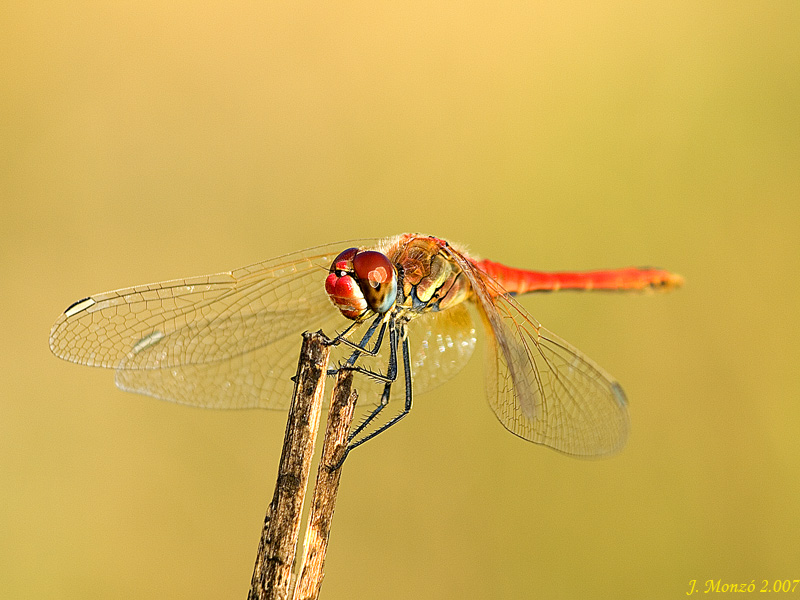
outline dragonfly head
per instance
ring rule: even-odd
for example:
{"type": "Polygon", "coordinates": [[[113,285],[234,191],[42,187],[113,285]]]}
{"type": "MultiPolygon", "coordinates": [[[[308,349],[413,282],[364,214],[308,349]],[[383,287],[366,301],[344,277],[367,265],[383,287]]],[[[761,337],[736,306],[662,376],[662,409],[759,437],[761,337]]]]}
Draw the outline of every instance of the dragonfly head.
{"type": "Polygon", "coordinates": [[[338,255],[334,260],[325,283],[325,289],[334,305],[349,319],[356,320],[366,317],[371,312],[382,314],[388,312],[394,304],[397,296],[397,274],[391,261],[381,252],[349,248],[338,255]]]}

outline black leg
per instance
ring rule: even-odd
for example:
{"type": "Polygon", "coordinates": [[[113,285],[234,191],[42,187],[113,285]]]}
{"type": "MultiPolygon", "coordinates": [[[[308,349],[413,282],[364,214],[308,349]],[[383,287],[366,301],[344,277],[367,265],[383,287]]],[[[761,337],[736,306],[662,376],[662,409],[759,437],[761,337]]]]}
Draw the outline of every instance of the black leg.
{"type": "Polygon", "coordinates": [[[352,365],[359,356],[364,355],[373,356],[377,355],[381,346],[386,328],[386,323],[384,315],[378,315],[358,344],[356,344],[340,336],[337,337],[337,340],[344,345],[354,349],[353,353],[347,363],[352,365]],[[372,350],[367,350],[366,346],[378,325],[382,325],[376,339],[372,350]]]}
{"type": "MultiPolygon", "coordinates": [[[[388,397],[391,383],[387,383],[380,404],[349,437],[351,441],[341,459],[332,469],[338,469],[343,463],[350,451],[372,439],[398,422],[408,414],[412,407],[413,398],[409,343],[404,325],[400,333],[402,344],[403,361],[405,388],[405,404],[402,411],[379,428],[360,439],[354,442],[352,441],[378,414],[388,403],[388,397]]],[[[396,377],[396,348],[397,338],[392,339],[392,334],[396,334],[395,330],[390,329],[390,339],[393,343],[392,348],[395,359],[394,368],[396,377]]]]}
{"type": "MultiPolygon", "coordinates": [[[[330,341],[331,345],[341,343],[349,347],[354,348],[354,350],[344,367],[352,367],[360,355],[376,356],[382,344],[386,326],[383,315],[378,315],[373,321],[358,344],[346,340],[344,337],[357,323],[352,324],[344,331],[335,338],[330,341]],[[381,326],[379,333],[372,350],[367,350],[366,346],[380,324],[381,326]]],[[[331,368],[327,371],[327,375],[333,375],[338,372],[339,368],[331,368]]],[[[377,375],[365,370],[354,368],[355,371],[363,372],[368,375],[377,375]]],[[[382,376],[378,376],[380,380],[383,380],[382,376]]]]}
{"type": "Polygon", "coordinates": [[[327,345],[335,345],[339,343],[353,328],[360,324],[359,321],[354,321],[343,331],[335,336],[334,338],[330,338],[322,332],[325,337],[327,345]]]}
{"type": "Polygon", "coordinates": [[[379,405],[370,413],[358,427],[349,434],[349,441],[352,441],[363,429],[369,425],[388,404],[392,384],[396,378],[397,374],[397,356],[398,334],[395,322],[392,320],[389,326],[389,332],[390,354],[387,372],[384,388],[379,405]]]}

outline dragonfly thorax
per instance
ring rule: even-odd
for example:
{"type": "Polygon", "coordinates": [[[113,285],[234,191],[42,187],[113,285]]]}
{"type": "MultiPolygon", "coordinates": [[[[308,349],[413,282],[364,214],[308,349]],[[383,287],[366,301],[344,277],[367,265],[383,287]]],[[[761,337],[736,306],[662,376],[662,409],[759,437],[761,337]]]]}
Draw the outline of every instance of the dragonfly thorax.
{"type": "Polygon", "coordinates": [[[461,268],[453,259],[446,242],[430,236],[404,236],[387,252],[397,269],[401,274],[401,288],[397,302],[398,306],[405,311],[419,314],[446,310],[463,302],[471,297],[471,288],[466,275],[461,268]]]}
{"type": "Polygon", "coordinates": [[[349,248],[338,255],[334,260],[325,283],[325,289],[332,302],[346,318],[359,321],[373,313],[384,314],[394,306],[397,295],[397,274],[391,261],[381,252],[369,250],[362,251],[357,248],[349,248]]]}

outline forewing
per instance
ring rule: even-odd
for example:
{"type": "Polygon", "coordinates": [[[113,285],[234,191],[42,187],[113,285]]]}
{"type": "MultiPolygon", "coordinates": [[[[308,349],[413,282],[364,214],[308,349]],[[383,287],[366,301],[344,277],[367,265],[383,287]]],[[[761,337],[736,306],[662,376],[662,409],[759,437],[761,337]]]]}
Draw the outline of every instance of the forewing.
{"type": "Polygon", "coordinates": [[[324,275],[335,256],[349,244],[356,245],[361,242],[340,242],[286,255],[230,272],[133,287],[96,295],[77,302],[65,311],[53,326],[50,337],[50,347],[57,356],[76,363],[121,369],[154,369],[203,364],[227,360],[269,345],[292,334],[313,327],[313,322],[337,314],[324,292],[324,275]]]}
{"type": "Polygon", "coordinates": [[[606,372],[572,346],[543,327],[493,280],[457,251],[450,249],[454,257],[470,279],[487,333],[487,359],[486,370],[487,390],[491,407],[503,425],[511,432],[527,440],[545,445],[567,454],[582,456],[600,456],[620,450],[627,438],[629,426],[626,398],[619,384],[606,372]]]}

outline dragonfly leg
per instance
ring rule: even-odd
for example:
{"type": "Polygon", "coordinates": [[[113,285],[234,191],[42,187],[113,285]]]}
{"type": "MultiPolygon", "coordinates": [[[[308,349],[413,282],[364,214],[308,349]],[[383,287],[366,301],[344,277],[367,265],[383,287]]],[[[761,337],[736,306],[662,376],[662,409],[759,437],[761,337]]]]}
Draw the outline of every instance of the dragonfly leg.
{"type": "MultiPolygon", "coordinates": [[[[329,368],[326,375],[335,375],[338,371],[343,369],[350,370],[363,374],[373,379],[389,385],[396,380],[396,360],[390,357],[390,372],[386,375],[355,365],[358,358],[362,356],[376,356],[381,347],[387,326],[387,322],[380,314],[373,322],[358,344],[354,344],[346,340],[341,340],[347,345],[355,349],[345,364],[335,368],[329,368]],[[367,350],[366,346],[377,328],[379,324],[381,326],[372,350],[367,350]],[[393,359],[395,366],[394,370],[391,369],[393,359]]],[[[396,341],[393,347],[396,353],[396,341]]]]}
{"type": "MultiPolygon", "coordinates": [[[[389,390],[391,384],[387,382],[380,404],[349,436],[350,442],[342,457],[332,469],[338,469],[352,450],[377,436],[398,422],[408,414],[412,407],[413,396],[410,363],[409,341],[405,334],[405,326],[401,332],[405,389],[405,404],[403,410],[379,428],[360,439],[354,442],[352,441],[379,413],[388,403],[389,390]]],[[[397,341],[395,338],[392,348],[395,359],[394,368],[396,377],[396,347],[397,341]]],[[[390,330],[390,340],[394,331],[390,330]]]]}
{"type": "Polygon", "coordinates": [[[386,329],[387,323],[382,315],[378,315],[371,325],[359,344],[355,344],[346,339],[340,339],[341,343],[355,350],[348,361],[349,364],[353,364],[359,356],[363,355],[372,356],[376,356],[380,349],[386,329]],[[368,350],[366,346],[369,340],[373,336],[375,330],[380,323],[381,327],[375,341],[372,350],[368,350]]]}
{"type": "Polygon", "coordinates": [[[380,375],[358,367],[350,367],[353,369],[377,378],[383,378],[384,384],[384,389],[379,404],[348,436],[348,442],[350,442],[368,426],[388,404],[392,384],[395,380],[397,376],[397,351],[398,337],[395,322],[391,322],[390,328],[390,351],[389,362],[386,377],[380,375]]]}
{"type": "Polygon", "coordinates": [[[342,341],[349,333],[352,329],[356,327],[359,323],[358,321],[353,321],[346,329],[339,333],[333,338],[328,337],[325,333],[320,330],[320,333],[324,336],[324,340],[327,345],[336,345],[342,341]]]}
{"type": "MultiPolygon", "coordinates": [[[[376,356],[382,344],[386,328],[386,323],[382,315],[378,315],[371,324],[365,333],[360,342],[356,344],[344,338],[344,337],[357,323],[350,326],[335,338],[331,339],[331,344],[341,343],[355,350],[343,367],[335,368],[331,368],[327,371],[327,375],[335,375],[339,370],[339,368],[346,368],[353,367],[356,361],[361,355],[376,356]],[[367,350],[366,347],[379,325],[382,325],[379,331],[372,350],[367,350]]],[[[357,367],[352,369],[361,372],[357,367]]],[[[370,375],[370,371],[364,373],[370,375]]],[[[378,377],[383,381],[382,376],[378,377]]]]}

